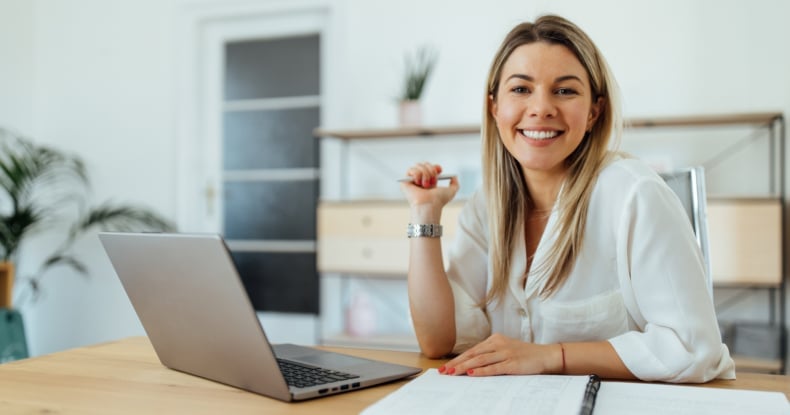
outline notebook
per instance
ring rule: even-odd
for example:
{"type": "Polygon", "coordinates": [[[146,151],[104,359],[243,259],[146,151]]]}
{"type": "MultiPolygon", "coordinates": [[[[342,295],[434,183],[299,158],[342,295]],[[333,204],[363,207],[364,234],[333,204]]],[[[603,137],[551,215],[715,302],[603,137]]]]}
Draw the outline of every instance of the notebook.
{"type": "Polygon", "coordinates": [[[226,245],[220,236],[204,234],[112,233],[102,232],[99,238],[162,364],[169,368],[284,401],[304,400],[350,391],[418,374],[421,369],[354,357],[291,344],[270,344],[249,299],[226,245]],[[301,380],[285,380],[293,371],[314,373],[300,375],[301,380]]]}

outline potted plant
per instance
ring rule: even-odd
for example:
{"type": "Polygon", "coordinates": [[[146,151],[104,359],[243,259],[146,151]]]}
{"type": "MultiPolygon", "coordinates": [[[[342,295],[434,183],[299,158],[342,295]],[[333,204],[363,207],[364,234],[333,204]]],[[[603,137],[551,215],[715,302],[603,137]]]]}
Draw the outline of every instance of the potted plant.
{"type": "Polygon", "coordinates": [[[134,206],[106,202],[92,207],[88,205],[89,182],[84,164],[80,158],[57,149],[36,144],[30,140],[0,129],[0,222],[0,308],[10,308],[12,304],[12,293],[15,276],[14,267],[22,242],[36,233],[62,231],[62,240],[34,271],[22,278],[26,282],[30,296],[34,299],[39,294],[41,278],[52,268],[58,266],[70,267],[83,275],[87,275],[87,268],[72,252],[73,245],[82,236],[92,230],[140,231],[145,230],[173,230],[171,223],[148,209],[134,206]]]}
{"type": "Polygon", "coordinates": [[[438,56],[435,50],[427,46],[423,46],[412,56],[407,54],[405,58],[405,75],[403,89],[400,99],[400,124],[404,126],[413,126],[421,124],[421,111],[420,100],[428,80],[436,64],[438,56]]]}

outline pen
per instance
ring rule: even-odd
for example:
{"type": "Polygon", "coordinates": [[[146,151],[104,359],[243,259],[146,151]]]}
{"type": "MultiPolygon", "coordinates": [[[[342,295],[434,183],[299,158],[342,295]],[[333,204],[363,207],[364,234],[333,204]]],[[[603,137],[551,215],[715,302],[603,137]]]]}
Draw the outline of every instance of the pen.
{"type": "MultiPolygon", "coordinates": [[[[438,181],[443,180],[448,180],[456,176],[457,175],[451,174],[446,174],[444,175],[440,175],[436,177],[437,182],[438,181]]],[[[399,182],[410,182],[414,180],[412,177],[405,177],[400,179],[396,180],[399,182]]]]}
{"type": "Polygon", "coordinates": [[[579,415],[592,415],[594,410],[595,402],[600,385],[600,379],[597,375],[593,374],[589,376],[589,380],[586,387],[579,415]]]}

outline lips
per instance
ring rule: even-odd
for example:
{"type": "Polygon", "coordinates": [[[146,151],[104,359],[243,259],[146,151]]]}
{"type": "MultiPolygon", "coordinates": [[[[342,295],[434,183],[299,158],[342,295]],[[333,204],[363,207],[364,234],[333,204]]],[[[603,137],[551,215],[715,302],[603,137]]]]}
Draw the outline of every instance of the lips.
{"type": "Polygon", "coordinates": [[[530,139],[537,140],[548,140],[556,137],[563,133],[563,131],[555,130],[532,130],[520,129],[519,132],[524,136],[530,139]]]}

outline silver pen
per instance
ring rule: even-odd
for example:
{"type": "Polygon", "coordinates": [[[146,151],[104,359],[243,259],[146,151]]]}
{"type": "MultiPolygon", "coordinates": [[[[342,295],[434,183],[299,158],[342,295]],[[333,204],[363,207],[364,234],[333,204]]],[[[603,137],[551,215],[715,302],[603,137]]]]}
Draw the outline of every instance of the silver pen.
{"type": "MultiPolygon", "coordinates": [[[[457,175],[453,174],[444,174],[436,177],[437,182],[438,181],[445,180],[449,180],[457,175]]],[[[406,177],[396,180],[399,182],[411,182],[415,179],[411,177],[406,177]]]]}

